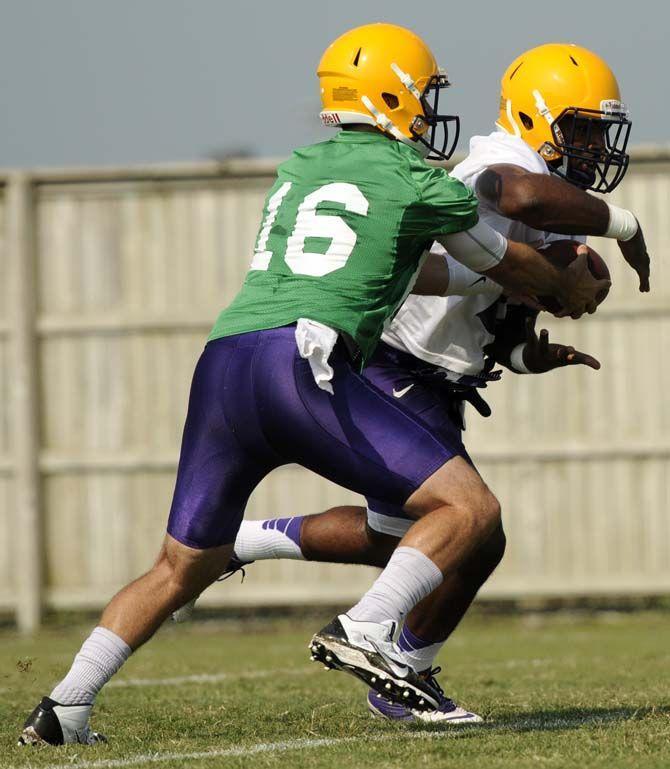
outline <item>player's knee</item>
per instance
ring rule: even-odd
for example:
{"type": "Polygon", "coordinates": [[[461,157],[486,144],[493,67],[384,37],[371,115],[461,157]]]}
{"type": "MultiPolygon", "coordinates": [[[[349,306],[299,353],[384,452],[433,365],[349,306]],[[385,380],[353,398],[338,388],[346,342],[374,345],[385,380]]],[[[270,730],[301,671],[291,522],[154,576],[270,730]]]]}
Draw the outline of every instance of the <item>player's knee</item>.
{"type": "Polygon", "coordinates": [[[472,538],[481,543],[487,542],[497,529],[502,528],[500,503],[495,496],[484,484],[479,488],[474,490],[461,501],[462,514],[472,532],[472,538]]]}
{"type": "Polygon", "coordinates": [[[461,569],[463,573],[470,577],[480,585],[484,583],[491,575],[495,570],[501,561],[504,555],[506,547],[506,536],[503,527],[501,523],[477,550],[461,569]]]}
{"type": "Polygon", "coordinates": [[[501,521],[499,525],[494,532],[487,544],[487,561],[491,567],[491,572],[495,569],[503,559],[506,550],[507,538],[501,521]]]}
{"type": "Polygon", "coordinates": [[[481,496],[480,500],[483,522],[490,536],[494,536],[498,529],[503,541],[506,538],[502,529],[502,519],[500,502],[494,494],[486,487],[481,496]]]}
{"type": "Polygon", "coordinates": [[[196,596],[216,580],[221,573],[223,563],[222,559],[226,554],[220,551],[232,549],[232,545],[226,548],[216,548],[200,551],[180,545],[173,540],[163,547],[153,567],[154,572],[165,589],[173,596],[179,606],[196,596]]]}

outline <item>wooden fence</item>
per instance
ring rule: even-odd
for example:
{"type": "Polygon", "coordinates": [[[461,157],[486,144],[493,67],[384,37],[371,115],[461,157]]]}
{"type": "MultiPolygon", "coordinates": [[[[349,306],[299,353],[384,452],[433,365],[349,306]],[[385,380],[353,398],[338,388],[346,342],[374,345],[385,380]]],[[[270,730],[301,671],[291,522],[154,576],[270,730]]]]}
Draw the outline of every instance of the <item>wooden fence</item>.
{"type": "MultiPolygon", "coordinates": [[[[237,291],[249,261],[263,199],[275,171],[273,162],[233,161],[226,164],[7,173],[0,178],[0,607],[15,611],[21,629],[36,629],[44,607],[97,607],[151,563],[161,539],[170,500],[192,366],[217,312],[237,291]]],[[[670,378],[670,277],[664,253],[670,240],[670,151],[637,150],[629,175],[613,199],[639,213],[654,260],[651,295],[637,294],[635,278],[611,242],[595,239],[593,245],[608,259],[615,280],[611,295],[596,315],[577,322],[546,320],[551,333],[601,358],[602,372],[566,370],[539,377],[508,376],[490,388],[493,419],[471,416],[466,440],[486,479],[502,500],[510,544],[506,560],[483,593],[491,597],[670,593],[670,411],[666,386],[670,378]]],[[[260,605],[350,601],[359,595],[374,575],[370,569],[274,561],[254,566],[244,585],[227,583],[209,590],[204,602],[219,605],[260,605]]],[[[291,465],[272,474],[254,494],[248,510],[251,517],[314,512],[357,497],[291,465]]]]}

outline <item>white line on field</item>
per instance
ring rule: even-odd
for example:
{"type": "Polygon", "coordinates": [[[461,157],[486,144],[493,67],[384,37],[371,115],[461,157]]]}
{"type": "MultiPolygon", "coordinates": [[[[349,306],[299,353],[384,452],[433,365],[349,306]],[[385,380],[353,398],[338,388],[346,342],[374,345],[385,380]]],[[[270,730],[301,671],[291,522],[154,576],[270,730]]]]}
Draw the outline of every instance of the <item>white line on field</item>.
{"type": "Polygon", "coordinates": [[[315,672],[312,668],[282,668],[267,670],[257,670],[237,672],[225,672],[214,674],[201,674],[164,678],[142,678],[112,679],[105,688],[145,687],[166,686],[176,686],[184,684],[195,684],[202,683],[207,684],[228,681],[265,678],[277,676],[294,676],[305,675],[315,672]]]}
{"type": "MultiPolygon", "coordinates": [[[[154,687],[165,686],[176,686],[192,684],[212,684],[225,681],[270,678],[277,675],[286,676],[298,676],[307,675],[316,671],[316,667],[294,667],[263,670],[201,674],[162,678],[142,678],[114,679],[107,684],[105,688],[154,687]]],[[[576,661],[575,657],[558,657],[554,658],[530,658],[478,661],[473,669],[522,668],[537,668],[553,663],[572,664],[576,661]]],[[[0,686],[0,694],[11,692],[16,687],[0,686]]],[[[599,661],[603,658],[590,658],[599,661]]]]}
{"type": "MultiPolygon", "coordinates": [[[[87,762],[72,761],[62,764],[46,765],[40,769],[116,769],[129,766],[176,761],[191,761],[223,757],[233,757],[248,756],[264,753],[279,753],[289,751],[334,746],[349,743],[386,741],[390,736],[386,734],[352,737],[309,739],[301,739],[244,746],[235,746],[217,750],[183,753],[174,752],[137,755],[124,759],[103,759],[87,762]]],[[[438,738],[449,737],[448,733],[421,731],[401,735],[403,739],[438,738]]],[[[21,769],[17,765],[6,769],[21,769]]]]}
{"type": "MultiPolygon", "coordinates": [[[[258,670],[235,672],[225,672],[213,674],[195,674],[184,676],[161,678],[138,678],[114,679],[105,685],[105,689],[114,688],[143,687],[178,686],[192,684],[210,684],[227,681],[269,678],[277,676],[300,676],[307,675],[317,672],[317,667],[296,668],[281,668],[266,670],[258,670]]],[[[0,694],[12,691],[12,687],[0,687],[0,694]]]]}
{"type": "MultiPolygon", "coordinates": [[[[221,757],[246,756],[262,753],[270,753],[329,746],[358,739],[359,738],[331,738],[329,739],[308,739],[270,743],[263,743],[246,747],[240,746],[217,750],[185,753],[171,752],[139,755],[125,759],[104,759],[88,762],[71,762],[64,764],[48,765],[42,769],[71,769],[75,767],[82,769],[112,769],[136,765],[174,761],[189,761],[221,757]]],[[[18,767],[11,767],[8,769],[18,769],[18,767]]]]}
{"type": "MultiPolygon", "coordinates": [[[[239,745],[217,750],[178,753],[178,752],[142,754],[123,759],[100,759],[92,761],[71,761],[67,763],[47,765],[40,769],[118,769],[131,766],[179,761],[194,761],[222,757],[234,757],[249,756],[265,753],[275,753],[364,742],[383,742],[395,736],[407,740],[457,738],[467,732],[490,729],[505,731],[528,731],[538,729],[545,731],[556,731],[564,729],[580,729],[586,724],[595,724],[600,725],[615,721],[626,720],[632,716],[621,713],[604,713],[596,715],[549,720],[539,717],[522,717],[515,721],[497,724],[493,721],[484,724],[458,727],[452,726],[444,731],[414,731],[394,734],[376,734],[351,737],[312,739],[308,738],[244,746],[239,745]]],[[[15,765],[5,769],[28,769],[15,765]]]]}

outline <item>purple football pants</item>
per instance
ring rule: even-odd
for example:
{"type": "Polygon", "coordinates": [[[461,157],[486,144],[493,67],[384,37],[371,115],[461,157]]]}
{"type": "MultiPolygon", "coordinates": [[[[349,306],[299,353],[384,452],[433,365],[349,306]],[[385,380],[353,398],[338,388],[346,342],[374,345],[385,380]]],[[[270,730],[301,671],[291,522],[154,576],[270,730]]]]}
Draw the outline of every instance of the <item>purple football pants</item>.
{"type": "Polygon", "coordinates": [[[308,362],[300,357],[296,346],[294,325],[217,339],[206,345],[194,373],[174,495],[168,523],[168,533],[183,544],[202,549],[232,543],[236,537],[249,496],[260,481],[276,467],[295,462],[344,487],[398,509],[421,484],[450,458],[464,452],[459,436],[435,429],[403,406],[402,400],[389,396],[353,368],[343,344],[339,343],[329,360],[334,369],[333,396],[317,387],[308,362]]]}
{"type": "MultiPolygon", "coordinates": [[[[384,343],[380,342],[364,371],[364,376],[379,389],[424,422],[434,435],[452,449],[453,455],[458,455],[474,466],[462,441],[462,432],[460,424],[462,402],[455,394],[439,368],[423,362],[408,353],[397,350],[384,343]]],[[[380,522],[379,516],[401,519],[411,524],[412,519],[403,510],[402,505],[390,504],[379,496],[367,497],[368,509],[373,515],[368,514],[368,519],[372,527],[386,533],[393,533],[394,528],[399,536],[406,528],[380,522]]]]}

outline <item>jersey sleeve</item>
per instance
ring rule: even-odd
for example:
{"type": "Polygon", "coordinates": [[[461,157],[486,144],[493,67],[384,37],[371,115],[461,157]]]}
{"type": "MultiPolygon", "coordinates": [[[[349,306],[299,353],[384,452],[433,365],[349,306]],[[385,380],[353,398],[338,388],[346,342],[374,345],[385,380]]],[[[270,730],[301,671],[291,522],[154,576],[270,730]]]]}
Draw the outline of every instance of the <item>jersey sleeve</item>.
{"type": "Polygon", "coordinates": [[[499,130],[487,136],[473,137],[470,142],[469,154],[452,171],[452,175],[464,182],[470,189],[475,189],[479,178],[483,172],[492,166],[501,164],[516,166],[528,172],[547,175],[549,172],[545,161],[519,137],[511,136],[499,130]]]}
{"type": "Polygon", "coordinates": [[[452,177],[443,169],[428,167],[417,179],[417,199],[407,210],[407,223],[414,231],[417,236],[430,240],[442,235],[447,235],[471,229],[478,221],[478,201],[474,193],[460,181],[452,177]]]}

